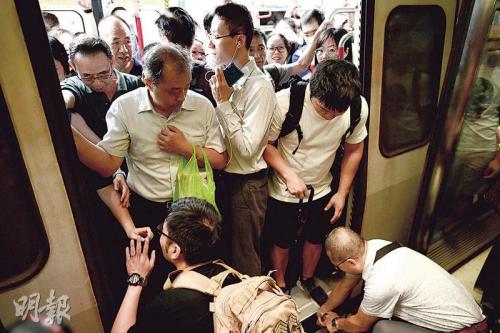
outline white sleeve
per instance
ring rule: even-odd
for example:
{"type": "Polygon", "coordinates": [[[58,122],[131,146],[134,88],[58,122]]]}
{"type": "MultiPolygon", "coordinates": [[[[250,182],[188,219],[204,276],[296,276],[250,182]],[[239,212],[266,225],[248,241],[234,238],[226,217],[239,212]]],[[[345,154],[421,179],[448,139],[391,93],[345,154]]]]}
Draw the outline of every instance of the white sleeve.
{"type": "Polygon", "coordinates": [[[215,110],[212,105],[208,100],[206,108],[208,115],[206,125],[206,136],[205,147],[212,149],[220,153],[224,152],[226,149],[219,122],[216,115],[215,110]]]}
{"type": "Polygon", "coordinates": [[[262,86],[256,90],[254,94],[248,98],[244,106],[237,105],[233,106],[230,102],[225,102],[217,106],[216,112],[225,134],[228,139],[241,156],[249,157],[253,157],[261,146],[261,142],[266,138],[273,113],[276,106],[276,97],[271,83],[264,79],[267,84],[262,86]],[[232,109],[235,107],[240,107],[244,108],[242,117],[232,109]]]}
{"type": "Polygon", "coordinates": [[[97,144],[112,156],[125,157],[128,152],[130,141],[130,137],[125,123],[123,118],[123,110],[118,102],[113,102],[106,115],[106,121],[108,130],[101,141],[97,144]]]}
{"type": "Polygon", "coordinates": [[[361,109],[360,120],[356,127],[354,129],[351,135],[346,138],[346,143],[352,144],[356,144],[360,143],[366,138],[367,134],[366,124],[368,116],[369,111],[368,110],[368,105],[365,99],[361,95],[361,109]]]}
{"type": "Polygon", "coordinates": [[[268,136],[268,140],[273,142],[277,140],[281,131],[283,123],[286,117],[289,107],[289,102],[290,96],[289,89],[280,91],[277,95],[277,105],[274,111],[272,116],[270,128],[268,136]]]}

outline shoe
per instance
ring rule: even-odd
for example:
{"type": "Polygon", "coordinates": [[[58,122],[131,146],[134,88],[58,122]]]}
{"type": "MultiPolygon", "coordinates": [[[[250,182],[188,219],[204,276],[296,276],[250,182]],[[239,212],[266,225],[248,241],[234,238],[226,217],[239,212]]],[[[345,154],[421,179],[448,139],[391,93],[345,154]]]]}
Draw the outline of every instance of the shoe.
{"type": "Polygon", "coordinates": [[[324,304],[327,300],[328,296],[324,290],[320,287],[315,285],[314,277],[310,277],[312,278],[305,279],[305,280],[301,278],[298,282],[297,285],[305,292],[320,306],[324,304]]]}

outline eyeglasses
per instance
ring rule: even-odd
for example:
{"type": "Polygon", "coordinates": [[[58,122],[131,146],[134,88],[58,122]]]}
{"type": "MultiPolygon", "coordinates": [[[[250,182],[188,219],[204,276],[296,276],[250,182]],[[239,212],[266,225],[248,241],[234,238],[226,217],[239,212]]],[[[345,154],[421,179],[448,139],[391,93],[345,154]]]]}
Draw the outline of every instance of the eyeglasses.
{"type": "Polygon", "coordinates": [[[163,223],[161,223],[155,229],[159,237],[164,236],[168,238],[170,240],[174,242],[176,242],[172,237],[162,231],[163,229],[163,223]]]}
{"type": "Polygon", "coordinates": [[[214,34],[214,33],[210,33],[209,32],[208,37],[212,42],[215,40],[217,40],[228,37],[233,37],[240,34],[241,33],[232,33],[225,35],[219,36],[214,34]]]}
{"type": "Polygon", "coordinates": [[[328,47],[326,50],[321,48],[316,49],[315,52],[317,56],[321,56],[325,55],[329,57],[338,57],[338,49],[335,47],[328,47]]]}
{"type": "Polygon", "coordinates": [[[100,82],[106,81],[112,77],[113,75],[113,71],[111,66],[107,73],[100,73],[92,75],[89,75],[85,74],[81,76],[79,75],[77,75],[83,82],[91,84],[92,83],[96,80],[102,81],[100,82]]]}
{"type": "Polygon", "coordinates": [[[197,51],[191,51],[191,54],[194,56],[207,56],[207,54],[203,52],[197,51]]]}
{"type": "Polygon", "coordinates": [[[357,258],[356,256],[353,256],[349,257],[343,260],[339,263],[337,264],[333,264],[333,265],[336,270],[340,270],[340,266],[348,260],[351,259],[357,258]]]}
{"type": "Polygon", "coordinates": [[[282,53],[284,52],[286,48],[283,46],[280,46],[276,47],[269,47],[268,49],[271,54],[275,52],[276,51],[280,52],[278,53],[282,53]]]}

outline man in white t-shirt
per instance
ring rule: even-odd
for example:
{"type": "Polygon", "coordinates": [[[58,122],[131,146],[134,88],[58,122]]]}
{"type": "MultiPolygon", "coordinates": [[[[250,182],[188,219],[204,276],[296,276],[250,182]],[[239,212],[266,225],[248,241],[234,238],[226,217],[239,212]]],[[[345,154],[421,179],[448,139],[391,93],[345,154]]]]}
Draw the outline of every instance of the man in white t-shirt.
{"type": "MultiPolygon", "coordinates": [[[[273,246],[271,250],[271,262],[275,270],[274,277],[280,287],[286,287],[284,276],[288,261],[288,251],[299,229],[298,216],[303,209],[307,209],[307,217],[301,234],[304,239],[302,276],[300,286],[309,293],[315,288],[313,275],[320,256],[324,239],[340,216],[363,153],[364,140],[367,135],[365,125],[368,114],[368,105],[362,97],[359,123],[355,126],[350,135],[346,137],[338,190],[334,194],[331,189],[332,177],[330,171],[342,139],[350,127],[351,115],[350,105],[360,96],[361,86],[359,73],[355,66],[345,61],[329,60],[319,65],[305,91],[303,109],[299,123],[303,136],[300,142],[296,130],[279,139],[277,149],[271,144],[267,145],[264,157],[275,172],[269,183],[269,196],[266,223],[273,246]],[[309,196],[306,184],[312,186],[314,193],[313,201],[305,207],[298,201],[309,196]]],[[[269,138],[271,142],[277,140],[290,107],[290,88],[277,93],[278,107],[273,116],[269,138]]]]}
{"type": "Polygon", "coordinates": [[[329,332],[343,331],[354,332],[363,332],[373,327],[373,333],[440,332],[489,332],[485,317],[479,307],[463,285],[441,267],[423,255],[406,247],[393,247],[391,251],[385,251],[391,242],[378,239],[367,241],[349,228],[340,227],[333,230],[328,236],[325,244],[327,254],[333,264],[346,273],[344,277],[332,291],[327,302],[318,311],[318,324],[327,327],[329,332]],[[334,312],[329,312],[343,303],[362,278],[364,282],[364,293],[362,302],[356,314],[343,318],[334,312]]]}

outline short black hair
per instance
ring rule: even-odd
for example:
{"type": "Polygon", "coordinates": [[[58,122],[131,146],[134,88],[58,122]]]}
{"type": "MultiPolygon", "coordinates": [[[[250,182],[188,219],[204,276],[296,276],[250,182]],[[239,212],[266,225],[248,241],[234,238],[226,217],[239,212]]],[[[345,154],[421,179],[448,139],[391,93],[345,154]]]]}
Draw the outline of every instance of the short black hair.
{"type": "Polygon", "coordinates": [[[211,24],[214,16],[215,15],[214,12],[210,12],[206,14],[203,19],[203,24],[204,30],[208,33],[210,33],[211,28],[211,24]]]}
{"type": "Polygon", "coordinates": [[[321,11],[317,9],[311,9],[309,10],[308,10],[302,15],[300,19],[301,25],[310,24],[313,20],[317,21],[318,25],[322,25],[321,24],[325,19],[324,13],[321,11]]]}
{"type": "Polygon", "coordinates": [[[341,112],[345,112],[356,97],[360,95],[361,91],[361,82],[359,72],[353,64],[347,61],[333,60],[327,60],[317,65],[310,81],[310,88],[311,96],[316,98],[326,107],[330,109],[335,109],[341,112]]]}
{"type": "Polygon", "coordinates": [[[195,34],[196,24],[194,20],[187,11],[180,7],[169,7],[164,14],[161,15],[155,22],[161,35],[166,38],[171,42],[179,45],[188,49],[192,46],[195,34]]]}
{"type": "Polygon", "coordinates": [[[216,244],[219,238],[220,226],[220,218],[214,207],[206,201],[198,198],[184,198],[172,203],[171,210],[165,221],[169,235],[179,246],[186,262],[189,264],[196,264],[215,259],[215,252],[216,244]]]}
{"type": "Polygon", "coordinates": [[[113,56],[110,48],[108,44],[104,40],[100,38],[87,35],[80,35],[74,39],[70,45],[69,50],[69,57],[71,62],[74,62],[76,55],[79,53],[83,55],[92,55],[101,52],[105,54],[111,61],[113,56]]]}
{"type": "Polygon", "coordinates": [[[55,37],[49,36],[48,37],[49,43],[52,53],[53,58],[59,61],[63,67],[65,75],[68,75],[69,73],[68,55],[65,49],[63,44],[56,39],[55,37]]]}
{"type": "Polygon", "coordinates": [[[252,38],[257,37],[259,37],[263,39],[265,45],[267,45],[267,37],[265,33],[262,30],[258,29],[254,29],[253,35],[252,38]]]}
{"type": "MultiPolygon", "coordinates": [[[[344,35],[348,33],[346,29],[340,28],[330,28],[325,30],[321,33],[317,43],[316,48],[318,48],[322,46],[326,41],[326,40],[330,38],[334,40],[337,48],[339,45],[340,41],[344,35]]],[[[349,49],[349,53],[345,60],[352,62],[352,39],[348,39],[345,43],[344,45],[344,49],[349,49]]]]}
{"type": "Polygon", "coordinates": [[[249,49],[251,44],[254,28],[251,14],[245,6],[231,2],[219,6],[215,8],[214,14],[218,16],[228,25],[231,34],[239,33],[244,34],[246,38],[245,45],[246,49],[249,49]]]}
{"type": "Polygon", "coordinates": [[[59,26],[59,21],[56,15],[52,13],[44,11],[42,11],[42,17],[44,22],[45,28],[47,32],[59,26]]]}

